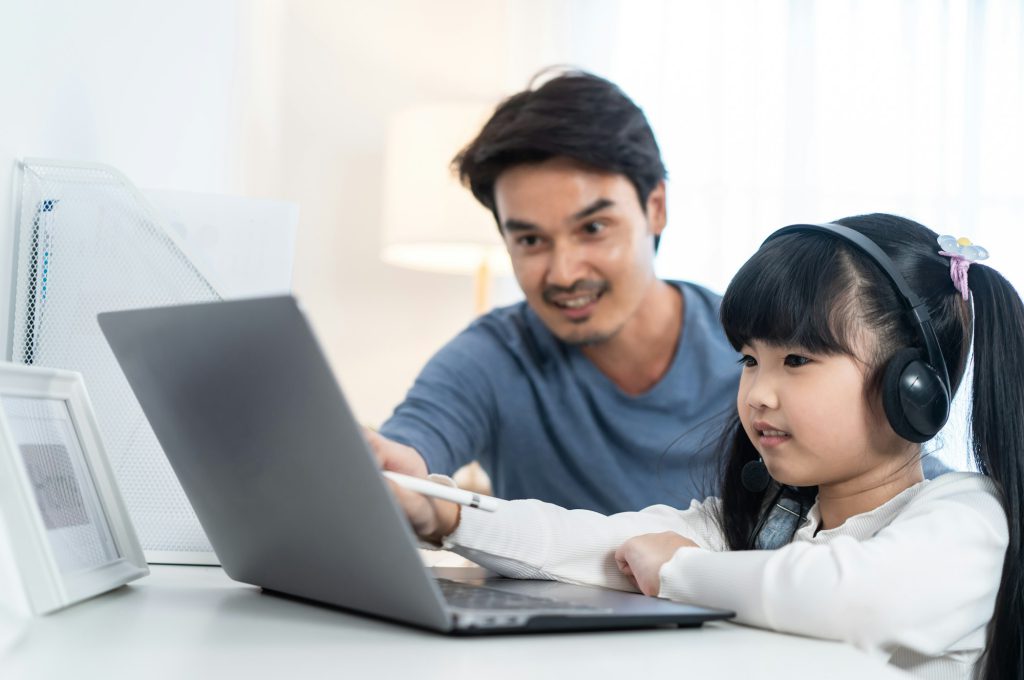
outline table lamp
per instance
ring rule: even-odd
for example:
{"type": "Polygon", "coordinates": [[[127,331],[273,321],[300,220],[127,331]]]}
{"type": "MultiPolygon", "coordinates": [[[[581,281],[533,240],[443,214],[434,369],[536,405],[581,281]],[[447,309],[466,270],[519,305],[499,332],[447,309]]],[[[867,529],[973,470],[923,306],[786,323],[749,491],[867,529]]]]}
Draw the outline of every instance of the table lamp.
{"type": "Polygon", "coordinates": [[[452,158],[477,134],[494,106],[480,103],[428,103],[405,109],[394,116],[389,125],[385,165],[385,202],[383,214],[383,239],[381,257],[387,263],[416,270],[471,275],[475,281],[475,310],[478,315],[490,308],[490,289],[493,276],[512,273],[508,256],[491,213],[476,201],[469,190],[462,187],[451,169],[452,158]]]}
{"type": "MultiPolygon", "coordinates": [[[[383,237],[381,257],[387,263],[416,270],[474,276],[475,315],[483,314],[491,307],[491,284],[494,276],[511,274],[511,267],[507,252],[491,213],[476,201],[471,192],[462,186],[451,169],[451,160],[479,131],[493,110],[493,104],[459,102],[422,104],[405,109],[394,116],[389,124],[385,164],[385,203],[383,213],[383,237]]],[[[474,462],[457,472],[456,479],[461,487],[489,493],[490,483],[483,470],[474,462]]]]}

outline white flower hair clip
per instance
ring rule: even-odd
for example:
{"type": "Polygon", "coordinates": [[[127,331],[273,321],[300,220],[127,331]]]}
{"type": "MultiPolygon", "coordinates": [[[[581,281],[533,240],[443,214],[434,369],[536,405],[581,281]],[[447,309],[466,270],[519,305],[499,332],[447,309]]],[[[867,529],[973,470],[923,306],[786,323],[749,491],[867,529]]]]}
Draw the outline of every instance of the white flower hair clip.
{"type": "Polygon", "coordinates": [[[956,288],[961,294],[965,301],[969,299],[968,278],[968,269],[973,262],[989,258],[989,253],[984,247],[974,244],[966,237],[956,238],[950,235],[943,235],[938,237],[937,241],[941,248],[939,254],[950,258],[950,268],[951,278],[956,288]]]}

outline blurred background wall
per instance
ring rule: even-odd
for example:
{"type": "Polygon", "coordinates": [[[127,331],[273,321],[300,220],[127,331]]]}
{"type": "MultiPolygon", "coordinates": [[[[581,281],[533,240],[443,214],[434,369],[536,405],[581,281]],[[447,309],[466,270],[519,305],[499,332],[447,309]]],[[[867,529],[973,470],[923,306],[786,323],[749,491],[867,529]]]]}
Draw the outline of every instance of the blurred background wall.
{"type": "MultiPolygon", "coordinates": [[[[110,163],[140,186],[284,199],[300,206],[293,281],[360,419],[375,424],[386,418],[426,359],[475,315],[472,277],[406,269],[381,260],[385,206],[419,204],[387,185],[388,131],[396,115],[422,104],[443,103],[489,107],[525,85],[544,65],[573,64],[616,80],[649,114],[670,171],[669,225],[657,266],[661,275],[696,280],[719,291],[767,233],[783,224],[878,210],[902,213],[945,233],[970,236],[993,252],[992,264],[1024,286],[1022,216],[1024,212],[1024,10],[1018,1],[808,0],[373,0],[90,0],[2,0],[0,12],[0,207],[11,216],[14,159],[31,156],[110,163]]],[[[517,299],[514,282],[497,279],[492,304],[517,299]]],[[[0,223],[0,244],[9,263],[13,222],[0,223]]],[[[8,320],[9,291],[0,287],[0,324],[8,320]]],[[[480,230],[495,230],[490,216],[479,208],[480,230]]],[[[425,163],[409,152],[409,166],[425,163]]]]}

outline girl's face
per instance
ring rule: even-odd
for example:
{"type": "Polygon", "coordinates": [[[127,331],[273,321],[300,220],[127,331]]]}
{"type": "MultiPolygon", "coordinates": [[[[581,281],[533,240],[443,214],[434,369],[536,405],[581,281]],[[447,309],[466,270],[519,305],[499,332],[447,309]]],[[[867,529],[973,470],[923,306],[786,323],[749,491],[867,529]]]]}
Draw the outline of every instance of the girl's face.
{"type": "Polygon", "coordinates": [[[871,409],[865,397],[865,365],[848,355],[817,355],[795,347],[781,347],[754,340],[743,348],[743,367],[737,398],[737,407],[743,427],[775,481],[795,486],[828,486],[849,483],[855,488],[873,486],[905,458],[898,454],[909,445],[896,435],[886,421],[881,408],[871,409]]]}

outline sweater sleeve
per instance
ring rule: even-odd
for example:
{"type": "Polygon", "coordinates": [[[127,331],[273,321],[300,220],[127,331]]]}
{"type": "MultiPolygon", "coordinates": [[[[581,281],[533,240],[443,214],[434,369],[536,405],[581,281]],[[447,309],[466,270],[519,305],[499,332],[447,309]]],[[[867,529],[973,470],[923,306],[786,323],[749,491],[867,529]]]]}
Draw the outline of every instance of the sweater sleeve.
{"type": "Polygon", "coordinates": [[[895,647],[907,647],[928,655],[937,655],[985,625],[992,615],[1008,538],[1005,515],[989,480],[978,477],[926,490],[885,527],[865,541],[839,534],[826,542],[795,542],[779,550],[720,553],[684,548],[662,567],[660,596],[694,604],[735,610],[740,622],[786,632],[845,641],[869,651],[891,652],[895,647]]]}
{"type": "Polygon", "coordinates": [[[446,539],[443,547],[507,577],[543,579],[636,591],[632,581],[618,571],[614,557],[615,550],[628,539],[641,534],[671,531],[681,534],[709,550],[724,550],[724,540],[713,516],[719,501],[713,498],[701,503],[693,501],[689,509],[682,511],[662,505],[652,506],[643,510],[606,516],[588,510],[569,510],[536,500],[501,501],[497,512],[489,513],[464,507],[459,527],[446,539]]]}

